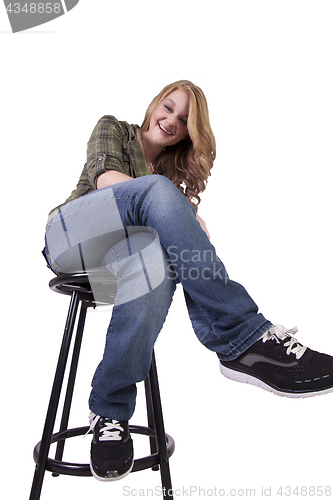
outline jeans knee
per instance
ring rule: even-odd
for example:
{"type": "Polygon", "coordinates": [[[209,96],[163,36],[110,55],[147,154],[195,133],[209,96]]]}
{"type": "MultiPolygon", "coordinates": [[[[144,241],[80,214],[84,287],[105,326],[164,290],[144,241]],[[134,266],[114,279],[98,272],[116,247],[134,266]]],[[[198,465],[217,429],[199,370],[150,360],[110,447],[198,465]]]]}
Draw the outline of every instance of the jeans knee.
{"type": "Polygon", "coordinates": [[[168,178],[163,175],[157,174],[156,174],[149,176],[149,178],[156,186],[174,186],[173,182],[168,178]]]}
{"type": "Polygon", "coordinates": [[[168,197],[175,195],[181,194],[172,181],[166,177],[162,175],[158,175],[153,175],[149,176],[150,184],[152,190],[159,201],[163,201],[164,198],[168,197]]]}
{"type": "MultiPolygon", "coordinates": [[[[185,210],[191,206],[191,205],[186,198],[171,180],[162,175],[151,175],[149,178],[149,186],[144,193],[144,197],[149,204],[145,206],[154,207],[154,212],[165,215],[173,213],[174,209],[177,208],[181,210],[185,210]]],[[[142,202],[143,198],[139,201],[142,202]]]]}

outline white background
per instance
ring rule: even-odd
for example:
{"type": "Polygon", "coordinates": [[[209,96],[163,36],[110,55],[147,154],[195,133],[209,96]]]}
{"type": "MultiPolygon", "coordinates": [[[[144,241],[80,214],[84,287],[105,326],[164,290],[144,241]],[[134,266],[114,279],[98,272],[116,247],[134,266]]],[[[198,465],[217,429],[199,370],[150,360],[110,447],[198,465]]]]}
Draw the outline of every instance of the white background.
{"type": "MultiPolygon", "coordinates": [[[[242,282],[267,318],[290,327],[299,326],[298,340],[315,349],[333,354],[332,320],[332,198],[331,194],[333,89],[332,51],[333,43],[333,6],[331,1],[262,0],[150,1],[81,0],[71,12],[45,25],[12,35],[4,7],[0,7],[1,81],[1,254],[2,262],[1,435],[1,488],[8,498],[28,498],[34,469],[31,450],[40,438],[69,299],[50,292],[47,285],[52,276],[41,257],[44,227],[48,211],[65,199],[74,188],[85,160],[86,143],[97,120],[104,114],[114,114],[118,119],[140,124],[148,104],[164,85],[185,77],[203,88],[208,100],[212,125],[217,141],[217,158],[199,211],[209,227],[212,240],[232,279],[242,282]]],[[[333,447],[332,417],[333,395],[299,400],[280,398],[264,391],[227,380],[220,375],[215,355],[203,348],[192,332],[180,288],[156,347],[166,430],[176,439],[176,451],[170,462],[174,489],[202,488],[200,494],[191,489],[191,498],[212,497],[215,489],[255,489],[257,497],[270,486],[273,499],[279,486],[332,486],[331,459],[327,451],[333,447]]],[[[145,470],[113,484],[102,484],[90,478],[53,477],[46,473],[42,499],[124,499],[129,492],[138,497],[160,484],[159,473],[145,470]]],[[[87,424],[87,402],[92,374],[102,354],[109,314],[89,311],[71,423],[73,427],[87,424]]],[[[68,459],[87,459],[91,439],[76,439],[69,447],[68,459]]],[[[141,392],[133,424],[144,424],[141,392]]],[[[146,445],[144,437],[136,445],[138,455],[146,445]]]]}

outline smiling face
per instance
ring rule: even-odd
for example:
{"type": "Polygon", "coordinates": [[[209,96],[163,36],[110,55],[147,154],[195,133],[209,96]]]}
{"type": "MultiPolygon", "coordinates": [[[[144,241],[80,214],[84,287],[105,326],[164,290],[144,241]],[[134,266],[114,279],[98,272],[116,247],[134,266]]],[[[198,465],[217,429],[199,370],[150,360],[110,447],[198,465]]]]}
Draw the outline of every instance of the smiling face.
{"type": "Polygon", "coordinates": [[[189,111],[189,103],[190,101],[188,93],[184,90],[180,89],[175,89],[165,98],[158,105],[152,115],[147,133],[150,143],[163,149],[167,146],[173,145],[184,139],[188,136],[187,122],[189,111]]]}

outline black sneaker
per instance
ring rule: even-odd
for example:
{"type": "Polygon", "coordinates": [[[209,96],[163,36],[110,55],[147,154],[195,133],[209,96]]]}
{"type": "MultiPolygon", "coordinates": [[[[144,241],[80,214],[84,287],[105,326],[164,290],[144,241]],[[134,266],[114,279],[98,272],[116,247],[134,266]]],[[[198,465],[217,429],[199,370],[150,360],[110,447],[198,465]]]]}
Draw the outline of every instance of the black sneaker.
{"type": "Polygon", "coordinates": [[[90,468],[92,473],[95,478],[101,481],[112,481],[121,479],[128,475],[131,471],[134,463],[133,454],[133,443],[129,431],[128,423],[101,417],[92,413],[90,414],[90,428],[93,432],[93,437],[91,445],[91,455],[90,468]]]}
{"type": "Polygon", "coordinates": [[[232,380],[252,384],[278,395],[294,398],[307,397],[327,393],[333,391],[333,357],[328,355],[319,353],[301,345],[291,334],[297,332],[297,327],[289,330],[280,325],[274,325],[259,340],[239,357],[232,361],[220,361],[220,369],[221,373],[232,380]]]}

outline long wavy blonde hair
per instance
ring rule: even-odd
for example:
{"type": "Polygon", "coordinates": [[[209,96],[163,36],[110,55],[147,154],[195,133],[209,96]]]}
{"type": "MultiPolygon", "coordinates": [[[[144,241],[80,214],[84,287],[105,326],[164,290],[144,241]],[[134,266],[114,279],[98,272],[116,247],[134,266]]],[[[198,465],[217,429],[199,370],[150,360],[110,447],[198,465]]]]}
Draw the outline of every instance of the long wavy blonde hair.
{"type": "Polygon", "coordinates": [[[190,99],[189,108],[189,114],[187,123],[188,131],[188,137],[173,146],[166,147],[158,157],[155,167],[155,172],[160,173],[168,177],[187,198],[194,205],[200,204],[200,198],[199,194],[205,190],[207,181],[216,155],[216,147],[215,138],[210,125],[207,102],[204,94],[201,89],[188,80],[181,80],[174,83],[167,85],[153,100],[148,107],[141,128],[143,133],[148,130],[152,115],[160,102],[176,89],[180,89],[185,90],[188,94],[190,99]]]}

